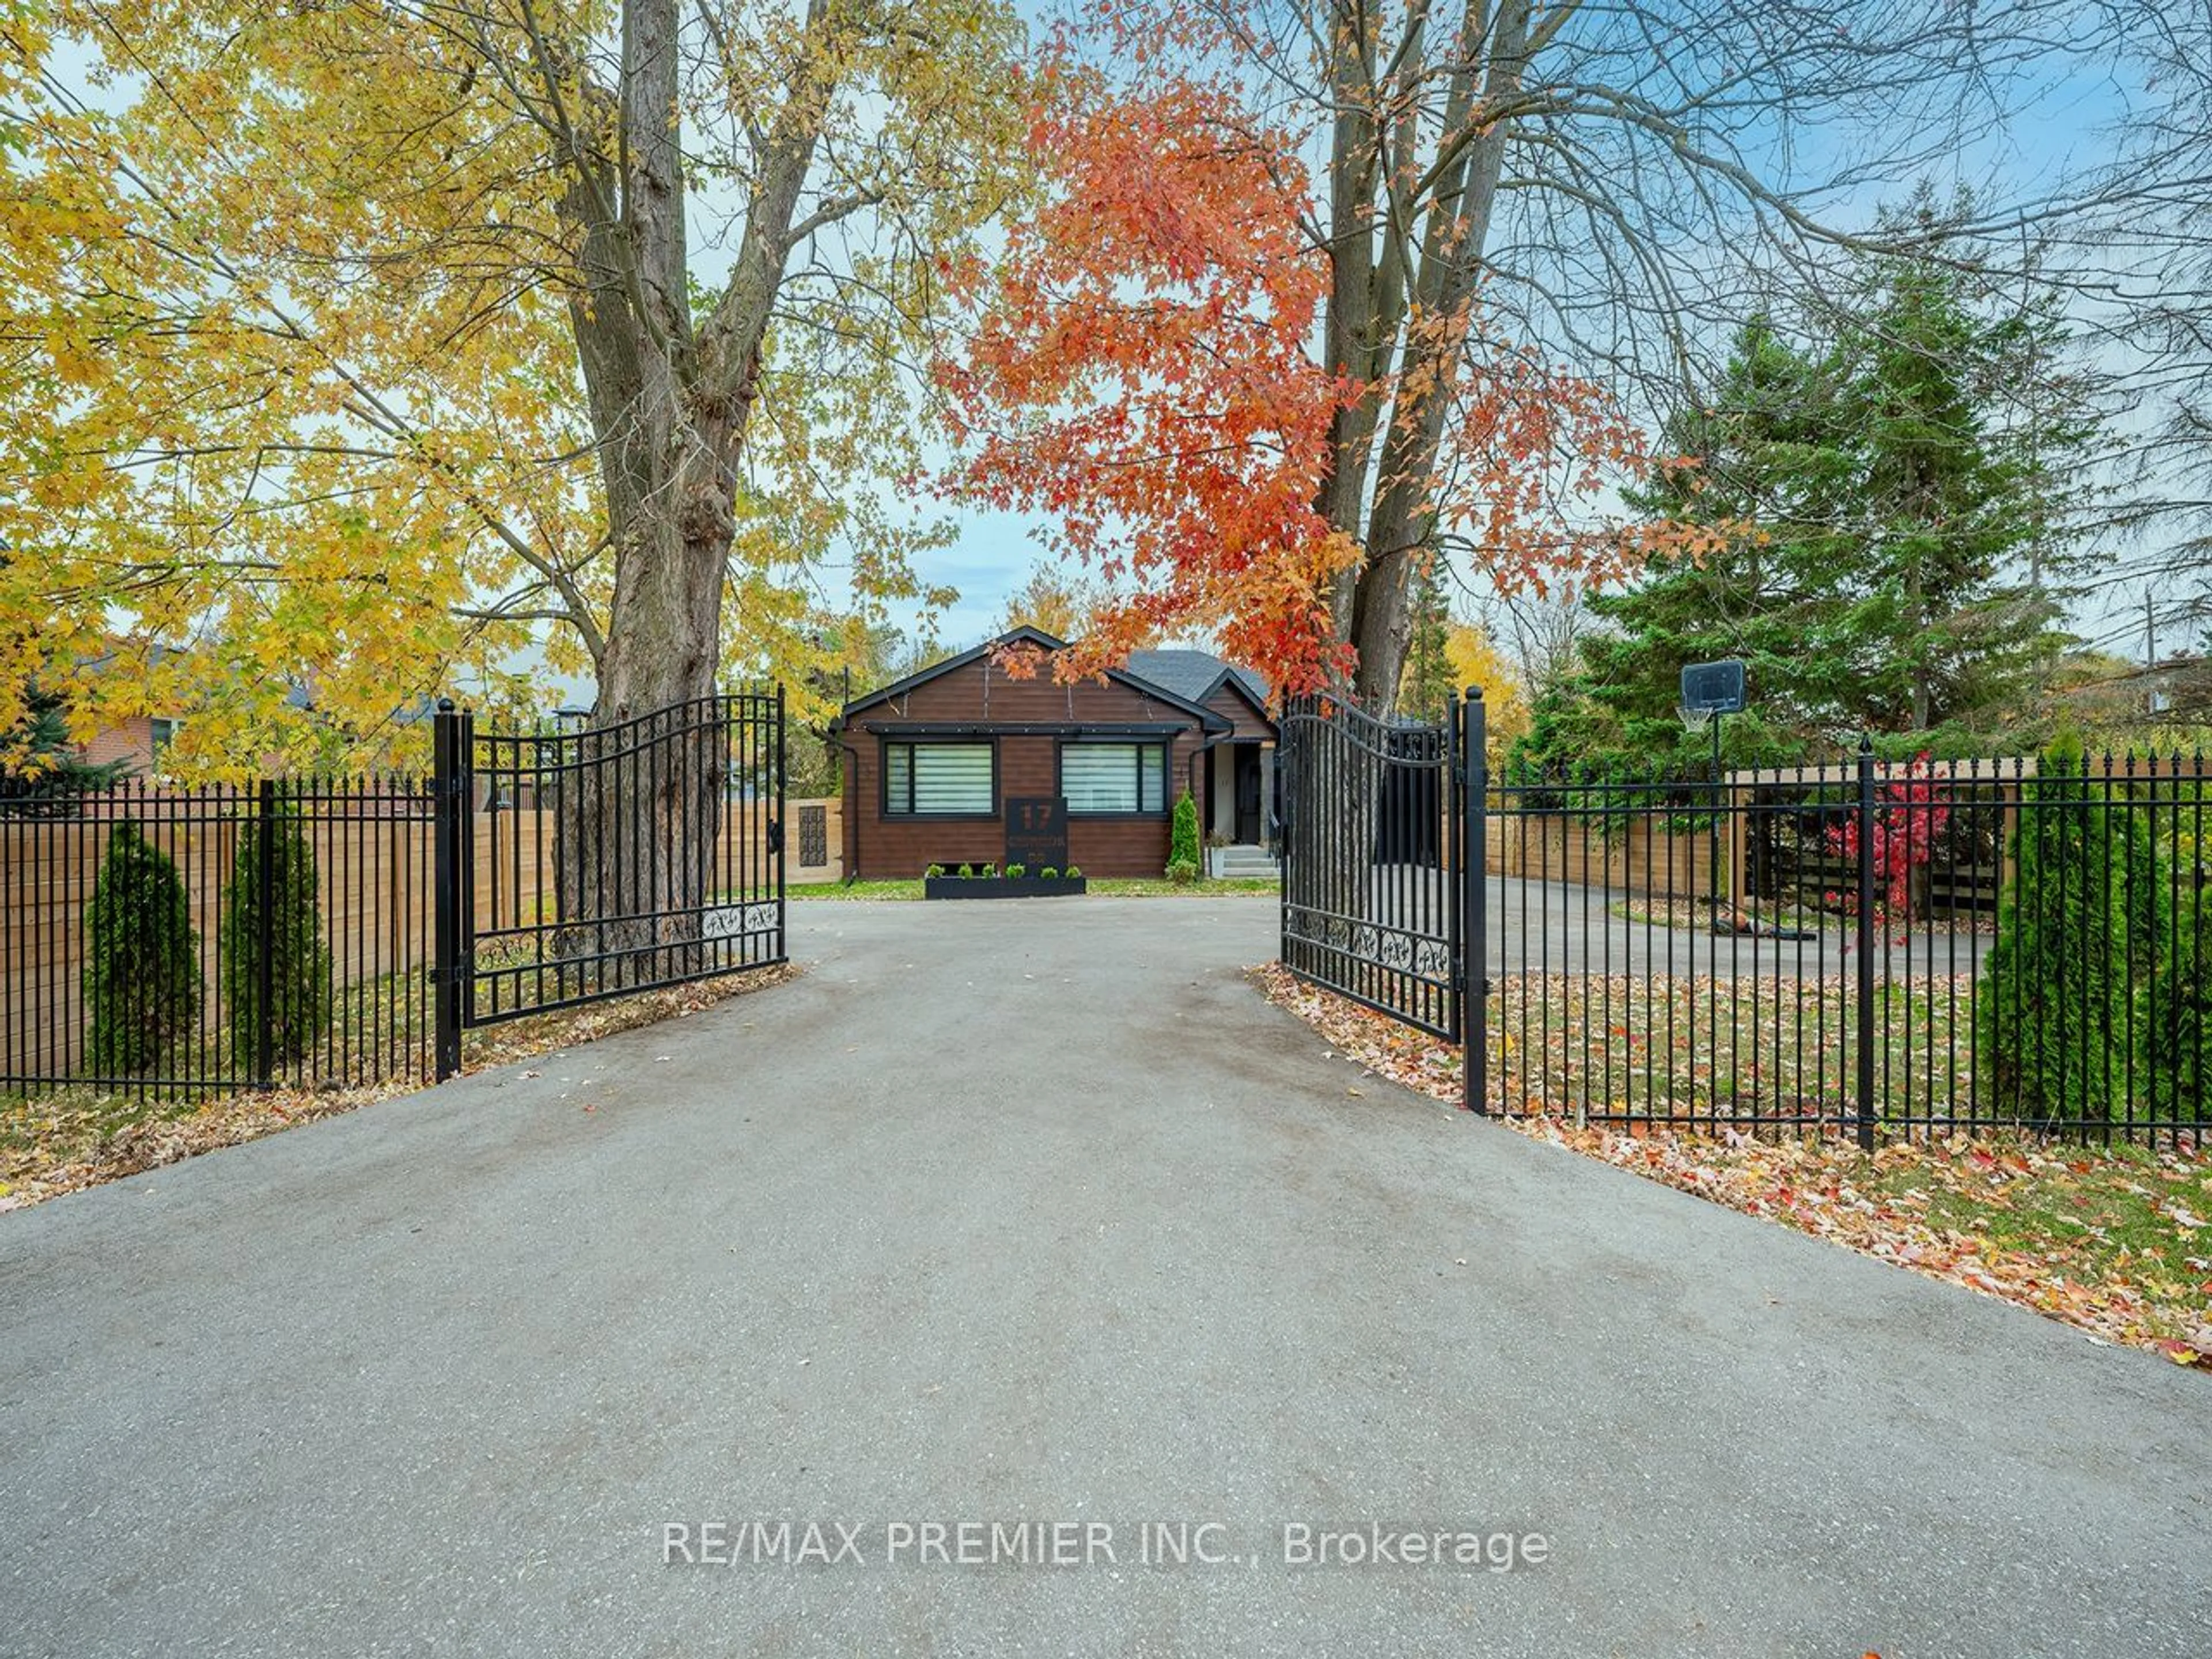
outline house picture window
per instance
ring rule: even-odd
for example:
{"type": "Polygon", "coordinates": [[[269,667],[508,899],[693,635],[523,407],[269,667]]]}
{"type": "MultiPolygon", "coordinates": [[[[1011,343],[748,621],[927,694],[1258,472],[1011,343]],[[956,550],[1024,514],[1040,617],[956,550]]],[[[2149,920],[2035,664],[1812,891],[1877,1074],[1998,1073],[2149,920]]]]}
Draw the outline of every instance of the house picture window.
{"type": "Polygon", "coordinates": [[[1167,751],[1164,743],[1073,743],[1060,749],[1060,791],[1070,816],[1154,815],[1165,813],[1167,751]]]}
{"type": "Polygon", "coordinates": [[[994,748],[989,743],[896,743],[884,744],[885,815],[890,817],[992,817],[996,812],[994,748]]]}

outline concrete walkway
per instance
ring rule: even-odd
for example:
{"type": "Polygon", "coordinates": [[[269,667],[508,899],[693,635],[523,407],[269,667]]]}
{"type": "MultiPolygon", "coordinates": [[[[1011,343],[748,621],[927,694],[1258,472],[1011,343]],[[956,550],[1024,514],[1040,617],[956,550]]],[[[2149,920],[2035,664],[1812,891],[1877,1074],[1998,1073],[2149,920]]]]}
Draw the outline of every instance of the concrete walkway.
{"type": "Polygon", "coordinates": [[[800,983],[586,1048],[0,1218],[0,1654],[59,1655],[1420,1654],[2145,1659],[2212,1653],[2212,1383],[2172,1366],[1449,1114],[1358,1075],[1251,993],[1238,969],[1272,954],[1276,916],[1266,902],[1073,900],[998,905],[798,905],[800,983]],[[1507,1571],[1428,1565],[1286,1566],[1282,1528],[1396,1528],[1544,1537],[1547,1559],[1507,1571]],[[851,1527],[862,1565],[663,1565],[672,1522],[696,1551],[756,1520],[851,1527]],[[921,1558],[927,1522],[1070,1524],[1083,1565],[949,1565],[921,1558]],[[1176,1534],[1218,1565],[1139,1565],[1140,1522],[1222,1528],[1176,1534]]]}

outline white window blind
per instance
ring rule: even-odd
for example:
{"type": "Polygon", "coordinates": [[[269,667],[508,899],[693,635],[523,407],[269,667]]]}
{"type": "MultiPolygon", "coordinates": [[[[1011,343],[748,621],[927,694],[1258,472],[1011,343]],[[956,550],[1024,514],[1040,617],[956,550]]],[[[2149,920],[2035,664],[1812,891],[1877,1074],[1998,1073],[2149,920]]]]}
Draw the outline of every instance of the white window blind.
{"type": "Polygon", "coordinates": [[[1106,744],[1080,743],[1066,744],[1060,751],[1060,785],[1070,815],[1153,813],[1164,811],[1166,748],[1158,744],[1106,744]]]}
{"type": "Polygon", "coordinates": [[[886,808],[890,815],[956,814],[988,816],[994,812],[992,747],[988,744],[892,744],[886,746],[886,808]]]}

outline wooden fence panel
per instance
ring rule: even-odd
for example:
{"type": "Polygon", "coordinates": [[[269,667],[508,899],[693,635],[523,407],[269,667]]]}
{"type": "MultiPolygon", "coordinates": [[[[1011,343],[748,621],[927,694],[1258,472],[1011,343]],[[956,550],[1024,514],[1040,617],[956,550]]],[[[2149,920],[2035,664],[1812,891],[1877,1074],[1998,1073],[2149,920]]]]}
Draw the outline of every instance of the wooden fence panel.
{"type": "Polygon", "coordinates": [[[1489,815],[1486,822],[1486,867],[1488,873],[1662,895],[1671,892],[1684,898],[1705,893],[1710,883],[1710,831],[1656,832],[1646,823],[1636,822],[1609,837],[1562,815],[1533,814],[1489,815]]]}
{"type": "MultiPolygon", "coordinates": [[[[88,951],[84,917],[114,825],[110,820],[33,819],[0,822],[0,894],[6,909],[0,923],[0,1070],[9,1075],[65,1075],[76,1069],[83,1048],[82,975],[88,951]]],[[[211,1037],[218,1028],[217,958],[214,939],[222,887],[229,878],[238,834],[235,823],[142,822],[138,824],[147,841],[172,859],[185,885],[191,924],[201,942],[203,1030],[211,1037]]]]}
{"type": "MultiPolygon", "coordinates": [[[[86,1019],[82,985],[89,949],[85,918],[115,823],[114,819],[17,819],[0,824],[0,1073],[67,1076],[82,1059],[86,1019]]],[[[340,804],[337,817],[311,818],[306,831],[315,857],[325,939],[331,952],[335,990],[427,967],[433,940],[434,898],[428,880],[431,825],[419,816],[375,817],[372,797],[340,804]]],[[[222,920],[251,802],[240,801],[237,817],[170,823],[149,815],[137,820],[148,842],[172,859],[185,891],[191,923],[197,937],[203,987],[200,1036],[214,1044],[223,1030],[222,920]]]]}

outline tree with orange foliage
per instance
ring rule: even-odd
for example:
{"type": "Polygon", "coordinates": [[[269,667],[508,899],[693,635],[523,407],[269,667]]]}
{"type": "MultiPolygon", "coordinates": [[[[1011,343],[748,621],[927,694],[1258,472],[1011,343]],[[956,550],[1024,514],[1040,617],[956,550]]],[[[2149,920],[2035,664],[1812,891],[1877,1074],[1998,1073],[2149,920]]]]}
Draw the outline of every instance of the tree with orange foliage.
{"type": "MultiPolygon", "coordinates": [[[[1220,88],[1179,78],[1134,97],[1114,90],[1097,71],[1062,59],[1032,124],[1031,146],[1058,188],[1041,213],[1010,228],[1004,261],[957,273],[979,315],[965,356],[939,371],[966,453],[958,486],[983,502],[1050,513],[1057,544],[1130,593],[1098,603],[1083,649],[1061,659],[1060,672],[1085,672],[1162,630],[1212,629],[1224,652],[1294,692],[1353,676],[1361,662],[1402,658],[1404,647],[1358,649],[1329,602],[1374,556],[1324,509],[1335,460],[1331,432],[1341,413],[1376,390],[1328,370],[1309,349],[1328,295],[1329,268],[1308,234],[1314,204],[1290,157],[1291,136],[1243,124],[1220,88]]],[[[1583,576],[1616,567],[1637,531],[1577,537],[1553,509],[1558,492],[1593,489],[1609,465],[1644,463],[1633,430],[1598,390],[1492,337],[1472,306],[1436,329],[1455,339],[1455,367],[1431,392],[1454,416],[1451,443],[1439,446],[1434,518],[1478,535],[1505,568],[1534,573],[1540,562],[1583,576]]]]}
{"type": "MultiPolygon", "coordinates": [[[[1143,634],[1211,629],[1224,651],[1292,692],[1355,678],[1363,687],[1403,658],[1412,620],[1401,599],[1382,632],[1358,627],[1358,593],[1379,567],[1401,585],[1413,574],[1412,549],[1382,550],[1330,501],[1346,468],[1338,431],[1349,412],[1401,399],[1443,428],[1419,465],[1401,455],[1389,465],[1419,471],[1423,541],[1449,532],[1474,539],[1502,580],[1588,581],[1622,568],[1652,526],[1576,529],[1561,505],[1591,494],[1615,469],[1649,464],[1635,430],[1601,390],[1504,337],[1473,301],[1407,320],[1406,364],[1363,378],[1323,363],[1311,349],[1330,299],[1331,263],[1310,234],[1318,206],[1295,160],[1295,136],[1253,120],[1221,83],[1176,74],[1132,93],[1063,52],[1044,79],[1030,141],[1054,189],[1042,211],[1011,227],[1004,260],[956,273],[978,317],[965,356],[939,371],[965,456],[957,486],[985,503],[1051,514],[1058,549],[1094,566],[1130,597],[1098,602],[1083,649],[1061,660],[1060,672],[1080,673],[1126,653],[1143,634]]],[[[1412,476],[1395,473],[1383,499],[1397,503],[1412,476]]]]}
{"type": "Polygon", "coordinates": [[[1226,654],[1305,684],[1335,661],[1328,617],[1312,601],[1358,552],[1316,509],[1336,389],[1304,348],[1324,295],[1325,275],[1298,224],[1303,198],[1277,169],[1288,136],[1240,133],[1218,120],[1219,100],[1197,84],[1177,82],[1139,100],[1117,96],[1096,72],[1062,60],[1034,114],[1030,143],[1057,190],[1039,214],[1008,227],[1008,249],[995,269],[973,263],[955,275],[980,313],[966,356],[941,368],[956,435],[967,447],[958,485],[975,499],[1052,514],[1057,549],[1090,564],[1127,597],[1098,602],[1081,649],[1060,659],[1060,672],[1079,673],[1127,654],[1142,636],[1194,625],[1215,627],[1226,654]]]}

